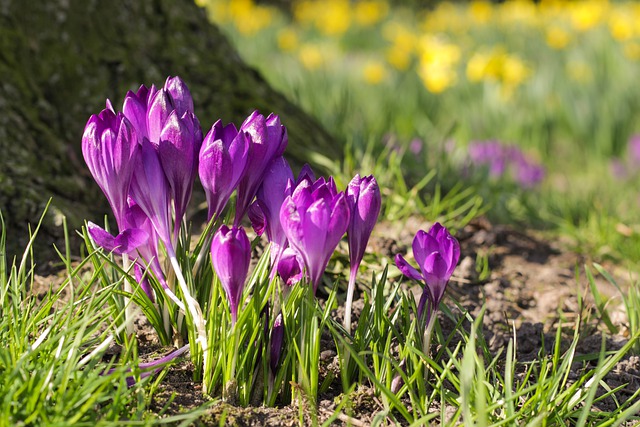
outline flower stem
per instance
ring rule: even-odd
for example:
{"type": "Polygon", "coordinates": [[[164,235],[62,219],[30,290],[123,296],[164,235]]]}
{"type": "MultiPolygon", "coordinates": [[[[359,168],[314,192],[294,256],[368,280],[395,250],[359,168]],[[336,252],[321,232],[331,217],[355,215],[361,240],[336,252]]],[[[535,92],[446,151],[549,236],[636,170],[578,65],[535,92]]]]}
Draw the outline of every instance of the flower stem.
{"type": "MultiPolygon", "coordinates": [[[[124,296],[125,314],[125,328],[127,335],[132,335],[134,332],[134,323],[133,319],[134,315],[134,310],[130,298],[124,296]]],[[[123,266],[124,271],[128,271],[130,266],[129,257],[127,253],[122,254],[123,266]]],[[[125,278],[124,285],[124,291],[130,294],[134,293],[133,292],[130,281],[125,278]]]]}
{"type": "MultiPolygon", "coordinates": [[[[437,316],[433,313],[429,318],[428,323],[424,331],[423,336],[423,352],[426,358],[429,358],[430,348],[431,339],[433,330],[437,316]]],[[[424,376],[425,382],[427,381],[428,377],[429,370],[425,365],[424,376]]]]}
{"type": "Polygon", "coordinates": [[[203,354],[204,361],[206,360],[208,353],[208,342],[205,321],[199,303],[191,295],[180,267],[175,253],[168,253],[169,258],[185,300],[187,309],[192,318],[195,328],[196,336],[196,343],[200,344],[203,354]]]}

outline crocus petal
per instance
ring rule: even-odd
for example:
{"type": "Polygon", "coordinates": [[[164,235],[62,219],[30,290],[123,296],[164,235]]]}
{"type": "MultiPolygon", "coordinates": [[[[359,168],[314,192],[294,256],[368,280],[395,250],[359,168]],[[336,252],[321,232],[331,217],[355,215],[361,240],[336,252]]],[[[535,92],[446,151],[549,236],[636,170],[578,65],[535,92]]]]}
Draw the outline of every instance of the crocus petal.
{"type": "Polygon", "coordinates": [[[153,96],[148,105],[147,118],[147,125],[149,140],[156,145],[159,142],[161,133],[165,123],[174,108],[171,97],[166,90],[160,88],[153,96]]]}
{"type": "Polygon", "coordinates": [[[414,280],[419,281],[424,280],[422,274],[415,268],[407,262],[401,254],[396,254],[395,261],[396,266],[400,270],[402,274],[414,280]]]}
{"type": "Polygon", "coordinates": [[[263,210],[260,205],[259,201],[256,201],[251,204],[248,211],[248,216],[252,225],[252,227],[257,235],[260,236],[263,234],[266,228],[266,217],[263,210]]]}
{"type": "Polygon", "coordinates": [[[96,244],[109,252],[112,252],[120,255],[134,251],[138,247],[145,244],[148,240],[149,236],[144,230],[138,229],[127,229],[123,231],[116,236],[115,237],[99,226],[91,222],[88,222],[87,229],[90,235],[96,244]]]}
{"type": "Polygon", "coordinates": [[[250,153],[246,172],[240,181],[238,188],[236,204],[236,213],[234,222],[236,226],[244,216],[263,179],[265,171],[273,159],[282,155],[287,144],[287,132],[276,115],[271,115],[266,119],[255,110],[245,121],[239,130],[246,133],[250,140],[250,153]]]}
{"type": "Polygon", "coordinates": [[[131,196],[149,218],[161,241],[170,252],[174,251],[173,244],[171,238],[172,234],[170,210],[171,205],[169,184],[163,170],[156,150],[149,140],[144,139],[142,145],[141,154],[138,158],[136,169],[131,185],[131,196]]]}
{"type": "Polygon", "coordinates": [[[194,112],[194,103],[190,92],[187,86],[178,76],[174,77],[168,77],[164,85],[164,89],[169,93],[174,103],[176,111],[181,118],[186,111],[194,112]]]}
{"type": "Polygon", "coordinates": [[[213,266],[227,295],[231,312],[232,320],[234,324],[237,319],[237,313],[250,263],[251,245],[243,228],[235,227],[230,228],[223,224],[214,236],[211,247],[211,253],[213,266]]]}
{"type": "Polygon", "coordinates": [[[169,116],[161,133],[157,150],[162,166],[170,186],[175,206],[175,223],[180,224],[191,196],[194,179],[195,166],[199,149],[199,144],[191,130],[183,121],[178,118],[177,112],[173,111],[169,116]]]}
{"type": "Polygon", "coordinates": [[[279,259],[277,267],[278,273],[287,286],[292,286],[299,282],[302,278],[303,262],[297,252],[291,248],[286,248],[282,253],[279,259]]]}
{"type": "Polygon", "coordinates": [[[140,264],[135,264],[134,269],[136,281],[138,282],[140,286],[143,291],[152,302],[155,302],[155,298],[152,287],[149,281],[148,277],[140,264]]]}

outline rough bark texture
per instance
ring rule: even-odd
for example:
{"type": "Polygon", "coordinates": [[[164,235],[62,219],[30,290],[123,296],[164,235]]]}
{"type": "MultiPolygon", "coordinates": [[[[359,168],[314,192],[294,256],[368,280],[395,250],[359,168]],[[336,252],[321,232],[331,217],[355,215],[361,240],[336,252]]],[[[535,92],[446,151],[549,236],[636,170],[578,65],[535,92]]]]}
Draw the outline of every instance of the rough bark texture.
{"type": "Polygon", "coordinates": [[[80,226],[85,218],[98,222],[108,209],[102,193],[92,180],[81,156],[80,145],[83,128],[90,115],[104,108],[105,99],[109,97],[118,110],[127,90],[135,90],[141,84],[162,85],[168,75],[179,75],[191,89],[204,133],[218,117],[239,124],[255,108],[264,113],[277,112],[289,130],[290,142],[287,154],[294,164],[301,164],[312,150],[334,158],[340,153],[327,133],[315,121],[268,86],[258,73],[246,66],[219,30],[207,21],[205,13],[189,0],[54,0],[43,2],[15,0],[0,0],[0,167],[0,207],[7,229],[7,246],[10,254],[24,246],[28,236],[28,224],[35,224],[49,198],[54,197],[38,241],[41,247],[48,247],[61,239],[60,217],[66,216],[72,230],[80,226]]]}

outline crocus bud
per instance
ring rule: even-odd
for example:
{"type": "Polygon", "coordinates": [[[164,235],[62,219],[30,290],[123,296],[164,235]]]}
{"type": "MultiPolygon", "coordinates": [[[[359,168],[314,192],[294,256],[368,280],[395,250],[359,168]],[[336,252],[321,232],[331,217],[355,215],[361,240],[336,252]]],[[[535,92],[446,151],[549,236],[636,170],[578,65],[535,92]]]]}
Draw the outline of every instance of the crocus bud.
{"type": "Polygon", "coordinates": [[[294,190],[293,194],[285,199],[280,212],[280,220],[285,234],[291,246],[296,249],[304,261],[306,271],[315,292],[332,254],[346,231],[349,223],[349,209],[344,192],[337,193],[333,179],[328,182],[321,178],[311,185],[302,183],[294,190]]]}
{"type": "Polygon", "coordinates": [[[423,293],[418,306],[418,318],[422,318],[422,312],[427,304],[427,325],[442,299],[449,280],[458,262],[460,255],[460,249],[458,241],[452,236],[446,228],[436,222],[427,233],[421,229],[414,238],[412,246],[414,257],[419,266],[420,272],[408,263],[401,254],[397,254],[395,260],[397,266],[404,275],[412,279],[424,281],[423,293]]]}
{"type": "Polygon", "coordinates": [[[347,230],[351,268],[352,272],[357,271],[362,259],[371,233],[377,221],[381,206],[381,194],[376,180],[372,175],[362,178],[357,174],[349,184],[346,193],[348,203],[350,210],[350,219],[349,226],[347,230]]]}
{"type": "Polygon", "coordinates": [[[208,204],[208,215],[209,219],[221,213],[245,172],[249,153],[249,141],[244,132],[238,132],[234,124],[223,125],[220,119],[212,127],[205,137],[199,155],[199,172],[200,180],[205,190],[208,204]]]}
{"type": "Polygon", "coordinates": [[[284,338],[284,326],[281,312],[276,318],[273,325],[271,332],[270,349],[270,366],[271,374],[275,377],[276,372],[279,364],[284,338]]]}
{"type": "Polygon", "coordinates": [[[232,322],[235,324],[244,286],[250,263],[251,247],[249,240],[243,228],[239,227],[235,227],[230,228],[223,224],[214,236],[211,246],[211,253],[213,266],[227,295],[231,312],[232,322]]]}
{"type": "Polygon", "coordinates": [[[148,217],[160,239],[170,253],[174,254],[174,247],[172,243],[171,208],[169,184],[162,167],[156,149],[148,139],[144,138],[141,147],[141,153],[136,162],[136,168],[131,185],[131,197],[148,217]]]}
{"type": "Polygon", "coordinates": [[[194,179],[197,171],[198,155],[202,141],[202,134],[199,123],[192,112],[188,111],[180,118],[178,112],[174,110],[167,119],[161,132],[157,148],[160,160],[171,190],[171,197],[174,203],[176,227],[175,231],[179,230],[179,226],[185,213],[191,197],[194,179]]]}
{"type": "Polygon", "coordinates": [[[234,224],[238,224],[244,216],[263,179],[264,172],[273,159],[282,155],[287,145],[288,141],[286,128],[282,125],[278,116],[271,114],[266,118],[255,110],[245,121],[240,128],[240,132],[247,132],[250,138],[250,153],[246,172],[239,184],[238,189],[234,224]]]}
{"type": "Polygon", "coordinates": [[[86,125],[82,139],[82,150],[85,161],[94,179],[105,195],[111,207],[120,231],[125,231],[124,217],[127,207],[127,199],[139,149],[138,144],[138,137],[130,121],[120,113],[116,114],[110,109],[105,109],[100,114],[91,116],[86,125]]]}

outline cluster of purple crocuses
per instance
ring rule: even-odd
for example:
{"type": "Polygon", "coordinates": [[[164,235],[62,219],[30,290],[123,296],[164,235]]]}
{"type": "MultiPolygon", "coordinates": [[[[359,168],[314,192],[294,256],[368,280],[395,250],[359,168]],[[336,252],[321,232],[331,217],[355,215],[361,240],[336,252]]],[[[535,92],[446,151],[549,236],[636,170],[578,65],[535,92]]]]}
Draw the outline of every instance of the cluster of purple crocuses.
{"type": "MultiPolygon", "coordinates": [[[[251,244],[241,222],[247,214],[257,235],[265,234],[270,244],[271,278],[279,276],[285,285],[291,286],[302,280],[317,290],[332,255],[346,232],[349,246],[350,274],[345,311],[345,330],[350,331],[351,306],[357,272],[381,208],[381,196],[375,177],[355,175],[344,192],[338,190],[333,178],[316,177],[308,165],[304,166],[296,179],[283,154],[288,143],[287,131],[276,114],[266,117],[255,111],[239,127],[217,121],[205,136],[195,115],[193,100],[185,83],[179,77],[169,77],[162,88],[141,86],[137,92],[126,93],[121,112],[116,112],[109,100],[105,109],[88,119],[82,140],[83,155],[91,173],[107,198],[113,212],[118,229],[115,235],[93,223],[88,223],[87,231],[98,247],[122,256],[125,267],[133,266],[138,283],[151,301],[158,296],[144,277],[153,274],[168,297],[193,320],[197,342],[205,355],[210,346],[205,327],[206,315],[187,284],[176,255],[183,242],[179,239],[195,181],[198,177],[206,194],[209,221],[215,225],[209,253],[213,268],[227,296],[233,325],[243,304],[242,295],[250,264],[251,244]],[[166,258],[178,283],[182,298],[177,296],[161,259],[166,258]],[[225,210],[235,191],[234,215],[225,215],[225,210]],[[232,222],[224,225],[225,216],[232,222]]],[[[459,257],[458,243],[445,228],[437,224],[428,232],[418,232],[413,245],[414,255],[420,266],[421,274],[400,256],[395,261],[407,277],[425,282],[424,294],[419,303],[417,315],[429,326],[459,257]]],[[[277,361],[282,338],[282,318],[275,318],[273,338],[271,362],[277,361]]]]}
{"type": "Polygon", "coordinates": [[[500,178],[510,172],[513,179],[523,188],[530,188],[539,184],[545,178],[545,170],[543,166],[536,162],[528,156],[518,147],[514,145],[505,144],[499,141],[493,140],[487,141],[474,141],[469,144],[468,149],[468,155],[471,168],[488,167],[488,173],[491,178],[500,178]]]}

